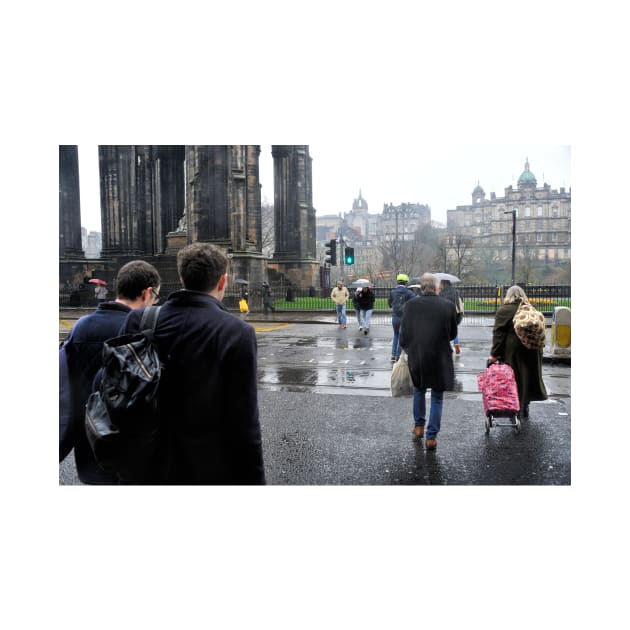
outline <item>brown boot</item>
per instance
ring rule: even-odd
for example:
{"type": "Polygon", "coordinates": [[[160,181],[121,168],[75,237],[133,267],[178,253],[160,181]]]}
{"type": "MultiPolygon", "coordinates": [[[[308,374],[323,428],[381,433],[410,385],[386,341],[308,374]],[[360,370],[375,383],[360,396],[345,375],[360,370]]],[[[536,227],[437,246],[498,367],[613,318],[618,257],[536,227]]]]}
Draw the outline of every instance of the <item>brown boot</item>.
{"type": "Polygon", "coordinates": [[[461,351],[460,350],[460,345],[458,344],[454,344],[455,349],[455,353],[458,355],[459,355],[461,351]]]}
{"type": "Polygon", "coordinates": [[[424,435],[424,427],[422,426],[415,426],[413,429],[413,433],[414,437],[418,438],[422,438],[424,435]]]}
{"type": "Polygon", "coordinates": [[[435,439],[426,439],[425,444],[426,450],[436,450],[437,444],[437,440],[435,439]]]}

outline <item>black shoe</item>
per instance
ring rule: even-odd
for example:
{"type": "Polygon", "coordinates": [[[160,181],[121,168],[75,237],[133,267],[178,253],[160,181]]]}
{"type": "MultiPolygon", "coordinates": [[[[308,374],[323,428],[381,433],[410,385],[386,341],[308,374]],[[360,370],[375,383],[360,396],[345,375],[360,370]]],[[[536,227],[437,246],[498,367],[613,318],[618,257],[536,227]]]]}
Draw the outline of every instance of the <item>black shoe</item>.
{"type": "Polygon", "coordinates": [[[396,357],[394,356],[391,357],[391,362],[394,363],[397,361],[396,357]]]}

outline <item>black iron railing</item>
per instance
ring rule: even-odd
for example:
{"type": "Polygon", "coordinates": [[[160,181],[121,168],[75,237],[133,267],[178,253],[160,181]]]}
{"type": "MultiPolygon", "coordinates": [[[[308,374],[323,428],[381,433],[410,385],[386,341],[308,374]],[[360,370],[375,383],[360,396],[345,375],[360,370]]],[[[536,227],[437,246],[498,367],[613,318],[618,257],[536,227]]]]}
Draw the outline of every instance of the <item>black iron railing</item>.
{"type": "MultiPolygon", "coordinates": [[[[277,311],[306,312],[334,312],[334,305],[330,297],[331,288],[283,286],[271,286],[272,304],[277,311]]],[[[502,301],[508,286],[458,284],[456,287],[464,301],[465,313],[481,315],[486,314],[494,314],[502,301]]],[[[556,306],[571,306],[571,285],[528,285],[523,287],[531,303],[549,318],[556,306]]],[[[60,288],[59,299],[59,307],[93,307],[97,305],[93,285],[85,285],[75,289],[60,288]]],[[[262,291],[259,287],[247,288],[247,301],[251,312],[263,311],[262,291]]],[[[390,312],[387,299],[393,286],[373,288],[376,296],[375,310],[390,312]]],[[[224,299],[225,305],[230,309],[239,310],[239,301],[243,295],[243,289],[238,287],[228,287],[224,299]]],[[[164,284],[161,288],[161,303],[172,292],[179,289],[179,285],[164,284]]],[[[114,287],[108,287],[108,299],[114,299],[115,291],[114,287]]],[[[348,309],[352,310],[352,301],[348,300],[348,309]]],[[[349,291],[355,291],[350,286],[349,291]]]]}

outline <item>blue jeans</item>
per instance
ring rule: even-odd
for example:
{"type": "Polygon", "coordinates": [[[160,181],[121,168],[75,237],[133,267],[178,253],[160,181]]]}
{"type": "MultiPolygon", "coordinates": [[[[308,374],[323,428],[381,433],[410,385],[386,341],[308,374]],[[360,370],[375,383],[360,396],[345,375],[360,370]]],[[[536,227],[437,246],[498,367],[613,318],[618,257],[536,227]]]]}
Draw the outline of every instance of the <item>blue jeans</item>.
{"type": "Polygon", "coordinates": [[[343,305],[336,304],[336,310],[337,320],[340,325],[346,325],[347,321],[346,308],[346,304],[341,304],[343,305]]]}
{"type": "MultiPolygon", "coordinates": [[[[435,439],[440,429],[443,404],[443,398],[444,392],[431,389],[431,399],[429,421],[425,431],[425,439],[435,439]]],[[[413,405],[414,426],[425,426],[426,420],[426,403],[425,399],[426,389],[417,389],[414,385],[413,405]]]]}
{"type": "Polygon", "coordinates": [[[401,320],[402,318],[393,314],[392,319],[392,324],[394,333],[393,338],[392,344],[391,355],[396,358],[396,361],[400,356],[401,351],[399,343],[399,336],[401,320]]]}
{"type": "Polygon", "coordinates": [[[359,326],[365,329],[369,329],[370,325],[371,316],[373,311],[372,309],[368,310],[362,309],[358,311],[358,320],[359,326]]]}

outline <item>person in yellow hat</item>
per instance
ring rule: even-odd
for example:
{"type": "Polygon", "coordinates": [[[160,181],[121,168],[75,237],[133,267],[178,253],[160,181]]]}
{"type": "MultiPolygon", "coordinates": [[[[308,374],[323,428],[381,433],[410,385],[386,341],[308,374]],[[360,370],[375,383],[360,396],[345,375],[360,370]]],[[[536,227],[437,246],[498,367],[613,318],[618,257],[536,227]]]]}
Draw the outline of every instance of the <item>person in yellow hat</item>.
{"type": "Polygon", "coordinates": [[[406,287],[410,277],[403,273],[397,274],[397,285],[390,293],[388,300],[389,307],[392,308],[392,316],[393,336],[391,354],[391,363],[396,362],[400,356],[399,331],[405,303],[417,295],[410,289],[406,287]]]}

